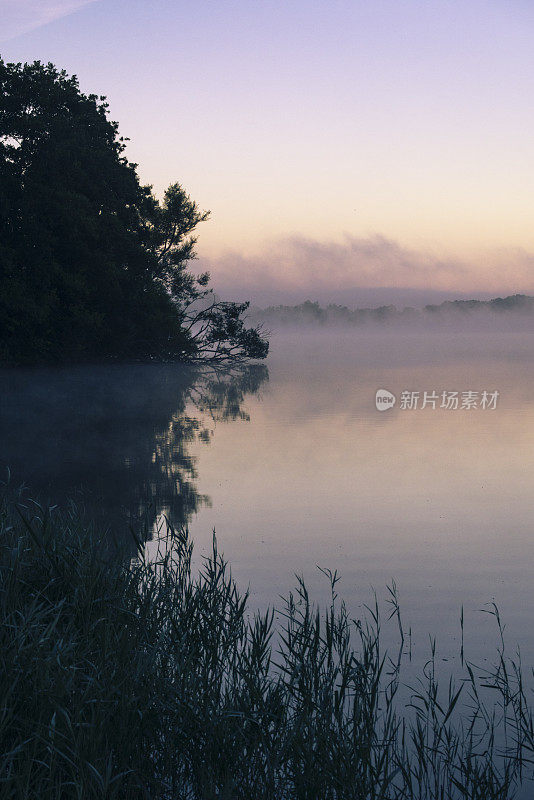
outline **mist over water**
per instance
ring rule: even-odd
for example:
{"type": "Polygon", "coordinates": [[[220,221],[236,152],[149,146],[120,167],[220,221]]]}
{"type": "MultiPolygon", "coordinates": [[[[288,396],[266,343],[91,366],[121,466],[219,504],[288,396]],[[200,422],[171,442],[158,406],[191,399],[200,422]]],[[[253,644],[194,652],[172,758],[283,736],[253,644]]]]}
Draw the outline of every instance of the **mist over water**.
{"type": "Polygon", "coordinates": [[[457,333],[475,331],[486,331],[490,333],[514,331],[534,331],[534,297],[517,294],[512,296],[492,298],[488,300],[468,299],[445,300],[420,306],[375,304],[367,307],[350,308],[346,304],[336,303],[321,306],[319,302],[307,300],[295,305],[282,304],[269,306],[265,308],[253,307],[249,313],[255,323],[266,326],[271,330],[328,329],[349,330],[380,333],[394,328],[406,333],[421,331],[448,331],[457,333]]]}
{"type": "MultiPolygon", "coordinates": [[[[428,658],[430,634],[438,640],[438,657],[446,667],[458,662],[460,608],[464,606],[467,655],[475,662],[494,656],[497,640],[494,620],[480,611],[493,601],[500,606],[510,647],[521,644],[525,665],[534,664],[534,643],[530,628],[534,559],[532,494],[534,469],[534,333],[528,331],[371,328],[283,328],[273,331],[267,364],[231,373],[201,373],[176,365],[144,365],[3,371],[0,422],[2,467],[11,467],[13,482],[25,481],[40,498],[62,503],[73,496],[125,538],[132,523],[150,537],[163,513],[176,525],[187,524],[196,543],[197,564],[210,547],[213,529],[239,583],[250,588],[255,606],[274,603],[294,585],[294,573],[304,574],[315,599],[326,602],[326,581],[316,565],[340,572],[339,591],[357,618],[372,599],[372,586],[383,600],[388,582],[396,581],[415,671],[428,658]],[[374,403],[378,388],[395,394],[395,407],[380,413],[374,403]],[[442,393],[459,392],[460,408],[441,408],[442,393]],[[482,392],[499,392],[495,408],[481,408],[482,392]],[[418,395],[418,408],[401,407],[404,392],[418,395]],[[476,407],[461,408],[462,394],[476,393],[476,407]],[[435,393],[437,401],[422,408],[424,393],[435,393]]],[[[394,626],[388,635],[395,647],[394,626]]]]}
{"type": "Polygon", "coordinates": [[[463,604],[470,659],[477,662],[494,656],[497,639],[494,619],[480,611],[494,600],[502,610],[509,645],[521,644],[526,664],[534,663],[534,650],[529,621],[534,569],[532,478],[534,471],[534,335],[513,333],[381,332],[358,336],[352,331],[301,331],[273,333],[269,383],[246,403],[251,423],[217,428],[211,447],[197,453],[202,486],[213,502],[194,517],[190,528],[200,548],[208,548],[213,527],[239,581],[249,585],[258,606],[274,601],[292,585],[294,573],[303,573],[316,596],[326,602],[326,582],[316,565],[340,571],[339,591],[358,617],[372,598],[372,586],[384,600],[386,584],[396,579],[406,628],[412,627],[413,665],[422,666],[429,654],[429,636],[437,637],[439,657],[445,666],[459,661],[461,608],[463,604]],[[499,392],[496,409],[440,409],[442,392],[477,392],[479,404],[482,392],[499,392]],[[382,387],[397,397],[396,407],[383,413],[376,411],[375,394],[382,387]],[[421,393],[418,409],[401,409],[403,391],[421,393]],[[420,408],[425,390],[439,395],[436,407],[420,408]]]}

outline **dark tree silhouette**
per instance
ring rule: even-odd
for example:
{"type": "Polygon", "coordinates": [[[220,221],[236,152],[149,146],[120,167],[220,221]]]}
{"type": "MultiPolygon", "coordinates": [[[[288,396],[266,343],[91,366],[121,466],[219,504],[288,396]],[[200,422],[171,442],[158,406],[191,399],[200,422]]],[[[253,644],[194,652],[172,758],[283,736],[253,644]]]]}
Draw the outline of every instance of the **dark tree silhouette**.
{"type": "Polygon", "coordinates": [[[263,358],[269,347],[258,328],[246,328],[243,317],[247,305],[217,302],[208,287],[209,275],[194,276],[186,266],[195,256],[193,231],[209,214],[201,211],[177,183],[170,186],[161,205],[148,187],[140,185],[135,166],[124,157],[125,141],[119,134],[117,123],[109,120],[106,98],[81,93],[76,77],[47,64],[10,64],[0,61],[0,361],[7,363],[78,361],[98,358],[129,359],[171,358],[192,361],[200,359],[263,358]]]}
{"type": "Polygon", "coordinates": [[[154,279],[170,296],[179,314],[182,328],[195,348],[190,355],[191,360],[224,362],[240,360],[244,357],[262,359],[268,354],[268,343],[262,335],[261,327],[246,328],[244,315],[250,304],[221,301],[216,298],[212,289],[207,288],[210,276],[208,272],[195,276],[187,268],[188,261],[197,257],[195,252],[196,236],[191,235],[198,225],[209,217],[209,212],[201,212],[179,184],[175,183],[167,189],[162,205],[154,202],[145,228],[150,250],[155,264],[154,279]]]}

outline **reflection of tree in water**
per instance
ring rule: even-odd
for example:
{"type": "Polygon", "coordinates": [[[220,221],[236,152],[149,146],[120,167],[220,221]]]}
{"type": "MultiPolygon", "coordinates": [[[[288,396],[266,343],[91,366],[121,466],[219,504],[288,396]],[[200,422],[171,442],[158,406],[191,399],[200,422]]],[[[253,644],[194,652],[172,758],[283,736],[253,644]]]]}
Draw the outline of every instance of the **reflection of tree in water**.
{"type": "MultiPolygon", "coordinates": [[[[249,421],[249,416],[242,406],[246,396],[256,394],[268,377],[268,369],[263,365],[248,365],[228,370],[205,368],[195,371],[194,379],[186,389],[182,406],[172,414],[166,429],[157,432],[154,438],[154,447],[152,459],[156,474],[144,496],[150,495],[155,513],[165,512],[173,525],[186,523],[201,504],[210,502],[208,497],[198,494],[196,488],[197,475],[195,461],[188,452],[188,445],[197,440],[207,443],[211,441],[216,423],[238,420],[249,421]],[[188,410],[195,411],[195,416],[189,415],[188,410]]],[[[139,511],[146,513],[146,507],[139,511]]]]}
{"type": "Polygon", "coordinates": [[[0,408],[1,466],[10,466],[14,482],[25,481],[33,492],[45,500],[62,503],[69,497],[81,498],[91,516],[102,516],[115,530],[126,529],[128,523],[142,521],[149,527],[163,509],[174,525],[187,523],[198,507],[209,500],[198,493],[195,461],[188,450],[194,441],[210,441],[216,423],[249,418],[242,406],[246,396],[254,394],[269,377],[264,365],[242,365],[229,371],[187,368],[174,365],[113,366],[5,371],[0,374],[2,397],[0,408]]]}

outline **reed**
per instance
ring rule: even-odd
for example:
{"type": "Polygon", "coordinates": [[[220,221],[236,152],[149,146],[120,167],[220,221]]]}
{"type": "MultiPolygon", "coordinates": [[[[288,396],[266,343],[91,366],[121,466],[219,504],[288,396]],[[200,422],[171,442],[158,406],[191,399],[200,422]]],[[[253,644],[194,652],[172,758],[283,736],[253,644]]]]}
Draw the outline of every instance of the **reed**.
{"type": "MultiPolygon", "coordinates": [[[[165,527],[156,557],[148,560],[142,543],[133,533],[138,555],[134,560],[110,553],[109,540],[80,518],[77,508],[45,508],[23,497],[4,496],[0,512],[0,798],[54,798],[175,798],[179,800],[452,800],[510,800],[531,777],[534,729],[519,659],[509,659],[500,643],[494,667],[482,673],[467,662],[456,684],[439,685],[432,657],[406,702],[399,700],[400,664],[381,649],[381,608],[372,604],[364,621],[353,621],[337,591],[337,575],[326,572],[332,599],[322,612],[315,607],[301,579],[277,612],[251,613],[247,593],[240,592],[214,538],[212,554],[196,572],[191,566],[192,546],[186,531],[165,527]]],[[[404,635],[395,586],[389,599],[402,641],[404,635]]]]}

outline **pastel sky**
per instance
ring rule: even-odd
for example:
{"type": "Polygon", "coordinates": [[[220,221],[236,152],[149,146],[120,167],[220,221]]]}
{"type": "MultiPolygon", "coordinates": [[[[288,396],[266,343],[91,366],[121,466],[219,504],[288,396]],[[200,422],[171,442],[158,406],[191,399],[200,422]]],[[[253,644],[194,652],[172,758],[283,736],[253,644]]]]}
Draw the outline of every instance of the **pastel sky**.
{"type": "Polygon", "coordinates": [[[401,287],[456,293],[534,292],[534,2],[525,0],[197,0],[0,0],[0,54],[9,61],[49,60],[79,76],[82,90],[106,94],[123,134],[131,138],[127,155],[139,164],[140,177],[160,192],[172,181],[179,180],[201,206],[212,210],[212,218],[199,230],[199,254],[218,287],[245,287],[253,297],[275,287],[307,296],[333,285],[341,292],[357,287],[401,287]]]}

